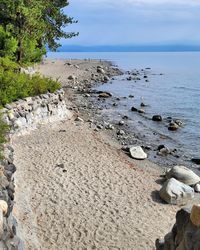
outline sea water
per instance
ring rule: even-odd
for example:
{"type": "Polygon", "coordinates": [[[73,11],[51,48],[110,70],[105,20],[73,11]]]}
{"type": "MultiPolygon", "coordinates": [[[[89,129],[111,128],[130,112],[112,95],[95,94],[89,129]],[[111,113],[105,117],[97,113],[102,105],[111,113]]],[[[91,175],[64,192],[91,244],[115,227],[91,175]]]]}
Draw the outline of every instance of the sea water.
{"type": "Polygon", "coordinates": [[[103,59],[111,61],[125,71],[129,70],[150,68],[147,73],[149,82],[146,82],[144,78],[140,81],[127,81],[125,76],[116,77],[112,82],[98,87],[98,90],[112,92],[115,97],[124,98],[117,108],[113,109],[113,114],[117,112],[123,114],[128,114],[134,120],[138,120],[140,125],[136,127],[140,133],[148,134],[147,138],[151,140],[149,131],[156,131],[167,136],[172,139],[173,143],[184,152],[190,157],[200,157],[200,52],[180,52],[176,53],[172,52],[155,53],[151,52],[125,53],[77,53],[61,52],[59,53],[49,53],[48,57],[52,58],[73,59],[103,59]],[[164,117],[171,117],[175,119],[180,119],[183,123],[183,127],[176,132],[172,132],[168,131],[167,127],[154,122],[130,111],[132,106],[139,107],[141,101],[148,105],[145,109],[145,117],[151,118],[154,114],[158,114],[164,117]],[[134,95],[133,99],[127,98],[129,95],[134,95]]]}

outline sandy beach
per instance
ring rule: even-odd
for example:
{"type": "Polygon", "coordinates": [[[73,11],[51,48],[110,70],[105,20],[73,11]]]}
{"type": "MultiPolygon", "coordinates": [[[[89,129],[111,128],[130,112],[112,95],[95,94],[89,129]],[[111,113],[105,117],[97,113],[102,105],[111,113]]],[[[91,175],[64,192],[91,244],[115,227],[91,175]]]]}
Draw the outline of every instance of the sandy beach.
{"type": "Polygon", "coordinates": [[[19,229],[27,250],[49,249],[53,250],[62,249],[102,249],[147,250],[154,249],[155,240],[170,231],[175,221],[175,215],[179,207],[162,203],[157,193],[161,186],[159,180],[162,172],[159,167],[147,160],[143,161],[137,161],[132,159],[121,150],[121,146],[104,131],[97,131],[76,106],[73,100],[76,96],[75,90],[79,88],[83,90],[85,86],[89,87],[100,80],[100,75],[96,74],[96,67],[100,64],[110,77],[114,76],[118,71],[109,67],[109,63],[96,61],[72,60],[49,60],[39,67],[40,74],[52,77],[61,81],[66,91],[67,106],[76,114],[72,120],[40,126],[37,130],[22,136],[14,136],[11,141],[15,151],[15,163],[18,169],[15,175],[16,191],[15,215],[19,222],[19,229]],[[72,80],[67,80],[70,75],[76,78],[72,80]],[[83,121],[75,119],[77,114],[83,121]]]}

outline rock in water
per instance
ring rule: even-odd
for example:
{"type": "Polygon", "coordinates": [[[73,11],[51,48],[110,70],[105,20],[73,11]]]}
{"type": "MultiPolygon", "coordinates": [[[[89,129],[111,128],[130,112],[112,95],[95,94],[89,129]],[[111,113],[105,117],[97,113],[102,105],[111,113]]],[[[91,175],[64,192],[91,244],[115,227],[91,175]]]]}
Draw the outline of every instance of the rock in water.
{"type": "Polygon", "coordinates": [[[177,129],[179,128],[178,124],[174,123],[176,122],[171,122],[168,128],[168,130],[173,131],[179,130],[177,129]]]}
{"type": "Polygon", "coordinates": [[[162,121],[162,117],[159,115],[154,115],[152,118],[153,121],[159,121],[157,122],[162,121]]]}
{"type": "Polygon", "coordinates": [[[112,96],[112,94],[108,92],[104,92],[100,93],[98,97],[101,98],[108,98],[112,96]]]}
{"type": "Polygon", "coordinates": [[[200,177],[191,170],[186,167],[182,166],[174,166],[171,170],[166,173],[166,175],[167,179],[174,178],[183,183],[190,186],[190,185],[194,185],[200,182],[200,177]]]}
{"type": "Polygon", "coordinates": [[[170,204],[179,205],[183,205],[187,203],[190,200],[194,198],[194,189],[187,185],[173,178],[171,178],[165,182],[163,186],[159,192],[161,198],[165,201],[170,204]]]}
{"type": "Polygon", "coordinates": [[[137,108],[133,107],[132,106],[131,111],[137,112],[139,110],[137,108]]]}
{"type": "Polygon", "coordinates": [[[133,146],[135,147],[131,147],[129,150],[132,157],[133,158],[139,160],[143,160],[147,158],[147,155],[140,146],[133,146]]]}
{"type": "Polygon", "coordinates": [[[200,165],[200,158],[193,158],[192,161],[193,162],[197,164],[198,165],[200,165]]]}

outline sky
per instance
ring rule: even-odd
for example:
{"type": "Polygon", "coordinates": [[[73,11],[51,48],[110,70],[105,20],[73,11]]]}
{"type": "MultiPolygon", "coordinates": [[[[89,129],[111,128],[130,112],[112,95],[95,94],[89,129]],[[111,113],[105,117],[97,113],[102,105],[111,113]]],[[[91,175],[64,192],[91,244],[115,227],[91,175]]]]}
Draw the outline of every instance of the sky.
{"type": "Polygon", "coordinates": [[[64,9],[66,14],[73,17],[78,20],[78,23],[71,25],[66,28],[66,31],[72,31],[79,32],[79,36],[72,39],[62,40],[63,45],[69,45],[69,44],[85,46],[98,45],[154,45],[179,44],[200,45],[200,0],[69,0],[69,6],[64,9]]]}

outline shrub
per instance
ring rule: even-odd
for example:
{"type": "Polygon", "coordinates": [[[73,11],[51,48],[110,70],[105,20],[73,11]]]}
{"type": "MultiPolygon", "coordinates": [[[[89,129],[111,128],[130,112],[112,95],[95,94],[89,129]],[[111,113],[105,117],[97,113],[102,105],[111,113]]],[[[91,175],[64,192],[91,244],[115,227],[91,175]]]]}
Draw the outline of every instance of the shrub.
{"type": "Polygon", "coordinates": [[[61,87],[60,83],[50,78],[39,76],[41,75],[37,74],[31,76],[27,74],[19,72],[19,66],[15,63],[5,58],[0,58],[0,106],[4,106],[5,104],[10,103],[19,99],[24,98],[29,96],[33,96],[46,93],[49,92],[54,92],[61,87]]]}

